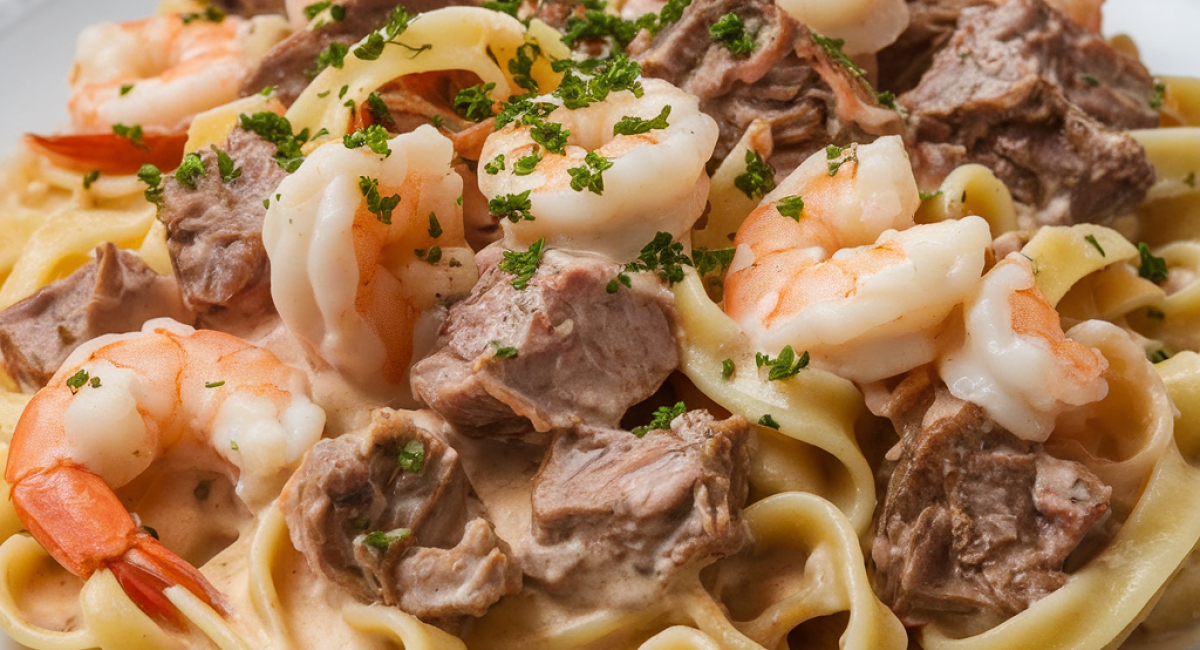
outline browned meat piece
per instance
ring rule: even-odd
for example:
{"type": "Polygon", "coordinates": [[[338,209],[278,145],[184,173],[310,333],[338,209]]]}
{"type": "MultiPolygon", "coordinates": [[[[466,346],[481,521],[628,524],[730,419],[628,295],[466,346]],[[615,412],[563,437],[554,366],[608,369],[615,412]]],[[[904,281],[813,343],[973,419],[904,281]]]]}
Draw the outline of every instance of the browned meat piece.
{"type": "Polygon", "coordinates": [[[1157,126],[1159,118],[1149,104],[1154,84],[1140,64],[1106,44],[1102,38],[1079,27],[1038,0],[1012,0],[998,7],[980,6],[964,10],[950,44],[935,56],[934,64],[917,87],[899,99],[911,112],[914,169],[923,188],[933,188],[959,164],[977,162],[994,169],[1023,207],[1019,215],[1022,227],[1083,222],[1106,223],[1139,204],[1156,175],[1141,146],[1121,129],[1157,126]]]}
{"type": "Polygon", "coordinates": [[[248,17],[266,14],[278,14],[282,15],[286,13],[285,0],[212,0],[212,4],[227,13],[235,14],[248,17]]]}
{"type": "Polygon", "coordinates": [[[511,560],[508,545],[496,536],[472,490],[455,450],[424,426],[441,423],[425,414],[432,423],[417,420],[418,415],[383,408],[373,411],[369,428],[317,443],[285,489],[281,502],[293,543],[306,556],[310,566],[366,602],[381,602],[452,630],[465,616],[481,616],[500,598],[521,590],[521,569],[511,560]]]}
{"type": "Polygon", "coordinates": [[[235,128],[224,149],[243,173],[231,182],[224,182],[218,171],[215,153],[211,149],[200,152],[206,173],[195,181],[196,189],[189,189],[171,177],[167,178],[160,217],[167,229],[168,250],[187,305],[201,314],[201,319],[222,319],[226,315],[233,321],[251,322],[275,312],[270,293],[269,261],[261,240],[262,225],[266,210],[264,200],[273,198],[277,186],[287,174],[275,161],[276,147],[255,134],[235,128]]]}
{"type": "Polygon", "coordinates": [[[276,87],[274,95],[286,105],[291,105],[313,78],[309,75],[322,51],[334,42],[349,46],[354,44],[385,24],[394,9],[402,4],[411,15],[449,6],[476,4],[466,0],[412,0],[402,3],[395,0],[345,0],[337,3],[346,7],[344,19],[311,31],[306,29],[293,33],[271,49],[244,80],[241,89],[242,96],[252,95],[269,86],[276,87]]]}
{"type": "Polygon", "coordinates": [[[643,607],[671,588],[675,577],[742,549],[751,540],[741,514],[747,495],[749,424],[739,416],[716,422],[706,411],[692,411],[674,419],[669,429],[652,430],[639,439],[628,431],[586,426],[558,434],[535,480],[533,499],[533,542],[522,562],[528,577],[537,580],[548,591],[581,606],[643,607]]]}
{"type": "Polygon", "coordinates": [[[865,83],[846,67],[834,61],[825,49],[814,42],[809,31],[766,0],[693,0],[678,22],[668,26],[651,39],[645,32],[629,46],[630,55],[640,62],[646,76],[664,79],[700,98],[700,109],[715,118],[721,130],[713,160],[723,160],[754,119],[762,118],[771,123],[774,142],[773,163],[781,175],[789,172],[810,154],[832,143],[872,142],[877,136],[902,133],[904,123],[897,112],[881,107],[865,83]],[[727,48],[713,40],[708,29],[730,11],[736,13],[756,36],[756,48],[746,57],[735,57],[727,48]]]}
{"type": "Polygon", "coordinates": [[[936,620],[976,634],[1020,612],[1066,583],[1063,562],[1106,511],[1111,490],[1082,464],[1057,459],[1044,452],[1041,445],[1020,440],[989,419],[979,406],[957,399],[920,368],[900,385],[888,413],[900,434],[899,458],[878,511],[877,529],[872,548],[877,594],[910,626],[936,620]]]}
{"type": "MultiPolygon", "coordinates": [[[[523,291],[512,287],[513,276],[493,264],[486,269],[468,298],[452,306],[433,353],[412,367],[411,378],[414,394],[463,433],[472,436],[507,436],[569,428],[582,423],[616,427],[627,408],[653,394],[679,362],[670,319],[674,306],[671,294],[655,280],[635,278],[634,288],[609,293],[606,285],[616,277],[622,266],[606,258],[551,250],[546,252],[539,268],[523,291]],[[497,354],[501,348],[512,348],[516,355],[497,354]]],[[[493,246],[480,254],[481,258],[499,255],[493,246]]]]}
{"type": "Polygon", "coordinates": [[[6,370],[26,391],[42,388],[74,348],[103,334],[137,331],[149,318],[170,317],[186,323],[191,322],[193,315],[184,307],[178,285],[173,277],[157,275],[137,255],[123,251],[114,244],[107,243],[97,247],[94,258],[69,276],[45,286],[29,297],[0,312],[0,346],[6,370]]]}
{"type": "Polygon", "coordinates": [[[909,25],[896,41],[877,54],[879,87],[899,94],[914,88],[919,82],[921,77],[932,65],[933,57],[950,39],[956,27],[958,18],[962,10],[968,7],[986,4],[996,4],[996,0],[907,0],[910,17],[909,25]]]}

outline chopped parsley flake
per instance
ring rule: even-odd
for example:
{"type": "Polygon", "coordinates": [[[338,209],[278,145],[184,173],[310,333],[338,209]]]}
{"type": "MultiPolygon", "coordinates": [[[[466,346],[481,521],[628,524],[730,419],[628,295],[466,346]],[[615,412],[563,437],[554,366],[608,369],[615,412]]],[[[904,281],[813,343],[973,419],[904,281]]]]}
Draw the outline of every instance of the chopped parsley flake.
{"type": "Polygon", "coordinates": [[[933,192],[929,192],[919,191],[919,198],[922,202],[930,199],[935,198],[943,194],[942,190],[939,189],[933,192]]]}
{"type": "Polygon", "coordinates": [[[692,261],[683,252],[683,243],[673,241],[673,237],[667,232],[658,232],[650,243],[643,247],[637,261],[627,264],[625,268],[625,272],[633,272],[646,271],[653,272],[662,280],[672,285],[683,280],[684,274],[682,265],[692,265],[692,261]]]}
{"type": "Polygon", "coordinates": [[[552,95],[561,98],[565,107],[572,110],[579,109],[604,100],[613,92],[628,91],[640,98],[645,92],[640,82],[641,66],[622,53],[606,59],[591,59],[582,63],[567,59],[552,62],[552,69],[565,73],[559,86],[552,95]],[[577,69],[588,76],[580,77],[574,73],[572,69],[577,69]]]}
{"type": "Polygon", "coordinates": [[[727,358],[722,361],[722,371],[721,375],[723,380],[729,380],[733,375],[735,371],[735,365],[732,359],[727,358]]]}
{"type": "Polygon", "coordinates": [[[490,213],[500,218],[507,218],[511,223],[516,223],[522,220],[534,220],[535,218],[530,212],[532,205],[529,198],[530,189],[520,193],[497,196],[488,201],[488,208],[490,213]]]}
{"type": "Polygon", "coordinates": [[[389,134],[386,129],[378,124],[373,124],[367,127],[359,129],[344,136],[343,141],[344,146],[351,149],[360,148],[366,146],[374,153],[387,158],[392,152],[388,144],[389,134]]]}
{"type": "Polygon", "coordinates": [[[582,191],[586,189],[598,195],[602,195],[604,188],[602,172],[612,167],[613,163],[606,158],[594,152],[588,152],[584,159],[585,165],[568,169],[571,178],[570,187],[576,191],[582,191]]]}
{"type": "Polygon", "coordinates": [[[436,264],[442,259],[442,249],[438,246],[432,246],[427,251],[424,249],[415,249],[415,253],[417,257],[431,264],[436,264]]]}
{"type": "Polygon", "coordinates": [[[536,43],[526,43],[516,49],[515,58],[508,61],[507,67],[516,85],[535,95],[540,92],[538,83],[532,77],[532,66],[535,60],[541,56],[541,49],[536,43]]]}
{"type": "Polygon", "coordinates": [[[85,174],[82,179],[82,185],[85,190],[90,189],[91,185],[97,181],[102,173],[97,169],[93,169],[85,174]]]}
{"type": "Polygon", "coordinates": [[[391,225],[392,212],[400,202],[401,198],[399,194],[394,194],[388,197],[381,197],[378,188],[379,183],[378,179],[364,176],[360,176],[359,183],[360,191],[366,200],[368,211],[374,214],[380,222],[386,225],[391,225]]]}
{"type": "Polygon", "coordinates": [[[655,21],[656,17],[652,14],[645,15],[636,20],[625,20],[616,14],[605,11],[608,3],[598,0],[583,0],[582,4],[585,9],[582,16],[575,13],[568,17],[564,27],[564,35],[560,41],[572,48],[580,41],[594,41],[609,38],[619,47],[613,49],[621,50],[625,48],[642,28],[650,27],[655,21]]]}
{"type": "Polygon", "coordinates": [[[188,25],[193,22],[200,21],[219,23],[223,21],[225,17],[225,13],[218,8],[211,6],[207,6],[203,11],[197,12],[181,13],[180,17],[184,25],[188,25]]]}
{"type": "Polygon", "coordinates": [[[760,425],[771,428],[777,430],[781,427],[780,426],[777,421],[773,418],[771,414],[765,414],[756,422],[760,425]]]}
{"type": "Polygon", "coordinates": [[[125,84],[120,87],[119,92],[120,96],[125,96],[134,88],[134,84],[125,84]]]}
{"type": "Polygon", "coordinates": [[[1161,109],[1165,102],[1167,87],[1161,80],[1155,80],[1153,93],[1149,100],[1149,104],[1152,109],[1157,110],[1161,109]]]}
{"type": "Polygon", "coordinates": [[[749,198],[761,198],[775,188],[775,168],[764,160],[758,152],[748,149],[745,155],[746,171],[734,179],[734,186],[740,190],[749,198]]]}
{"type": "Polygon", "coordinates": [[[1099,79],[1095,75],[1087,74],[1080,75],[1080,79],[1087,84],[1094,87],[1099,86],[1101,83],[1099,79]]]}
{"type": "Polygon", "coordinates": [[[365,108],[372,118],[374,122],[386,128],[392,129],[396,127],[395,122],[387,105],[378,92],[373,92],[368,95],[365,108]]]}
{"type": "Polygon", "coordinates": [[[423,469],[427,453],[425,444],[419,440],[412,440],[407,442],[403,448],[399,450],[397,457],[397,463],[402,470],[411,473],[420,473],[423,469]]]}
{"type": "Polygon", "coordinates": [[[284,117],[270,111],[263,111],[252,115],[240,114],[239,119],[241,128],[255,133],[276,146],[276,153],[274,157],[279,165],[287,172],[293,172],[302,164],[304,157],[300,147],[310,138],[307,127],[297,134],[293,134],[290,122],[284,117]]]}
{"type": "Polygon", "coordinates": [[[530,134],[531,139],[553,153],[564,155],[570,131],[564,129],[561,123],[539,121],[531,125],[530,134]]]}
{"type": "Polygon", "coordinates": [[[188,153],[184,158],[174,174],[176,181],[181,185],[191,190],[197,190],[197,182],[199,178],[203,177],[206,172],[202,159],[197,153],[188,153]]]}
{"type": "Polygon", "coordinates": [[[428,217],[429,223],[428,233],[430,237],[435,239],[440,237],[443,233],[443,230],[434,212],[430,212],[428,217]]]}
{"type": "Polygon", "coordinates": [[[230,441],[230,446],[232,450],[237,451],[239,450],[239,446],[237,442],[233,440],[230,441]]]}
{"type": "Polygon", "coordinates": [[[213,145],[212,148],[217,157],[218,172],[223,182],[229,184],[241,176],[242,170],[240,167],[236,167],[232,158],[224,151],[213,145]]]}
{"type": "Polygon", "coordinates": [[[154,164],[144,164],[139,170],[136,175],[138,179],[147,185],[147,189],[144,192],[144,196],[147,201],[161,207],[162,203],[163,185],[163,177],[161,171],[154,164]]]}
{"type": "Polygon", "coordinates": [[[368,35],[366,42],[355,48],[354,53],[355,57],[364,60],[372,61],[376,60],[382,55],[385,45],[390,44],[399,46],[411,51],[414,57],[424,51],[431,48],[431,44],[426,44],[418,48],[414,48],[405,44],[397,42],[395,39],[405,32],[415,18],[409,15],[404,5],[398,5],[393,10],[386,24],[381,28],[368,35]]]}
{"type": "Polygon", "coordinates": [[[502,346],[496,341],[492,341],[492,345],[495,349],[494,353],[494,357],[498,359],[507,359],[517,357],[519,353],[518,349],[514,347],[502,346]]]}
{"type": "Polygon", "coordinates": [[[777,359],[772,359],[767,355],[756,353],[756,363],[759,368],[766,367],[770,368],[768,375],[768,380],[781,380],[790,378],[797,375],[801,370],[807,367],[810,359],[809,353],[805,351],[797,358],[793,349],[790,345],[784,347],[777,359]]]}
{"type": "Polygon", "coordinates": [[[881,92],[876,93],[876,100],[881,105],[892,110],[899,110],[896,101],[896,95],[891,91],[886,90],[881,92]]]}
{"type": "Polygon", "coordinates": [[[515,18],[518,18],[518,12],[523,0],[487,0],[481,5],[483,8],[507,14],[515,18]]]}
{"type": "Polygon", "coordinates": [[[513,164],[513,174],[519,176],[525,176],[534,172],[538,164],[542,161],[544,156],[539,149],[535,148],[532,154],[520,158],[513,164]]]}
{"type": "Polygon", "coordinates": [[[349,50],[349,46],[336,40],[328,44],[318,55],[313,67],[306,71],[305,74],[308,78],[314,78],[327,68],[331,67],[339,69],[344,68],[344,59],[349,50]]]}
{"type": "Polygon", "coordinates": [[[1102,257],[1106,257],[1106,253],[1097,240],[1094,235],[1088,235],[1083,238],[1096,249],[1100,253],[1102,257]]]}
{"type": "Polygon", "coordinates": [[[709,33],[713,41],[722,45],[736,57],[747,57],[754,49],[756,44],[755,35],[747,32],[744,22],[736,13],[730,12],[721,17],[717,22],[710,26],[709,33]]]}
{"type": "Polygon", "coordinates": [[[1137,246],[1139,253],[1140,260],[1139,271],[1139,276],[1156,283],[1160,283],[1166,280],[1168,276],[1168,268],[1165,260],[1152,254],[1148,245],[1143,242],[1139,242],[1137,246]]]}
{"type": "Polygon", "coordinates": [[[702,277],[714,272],[719,272],[723,273],[729,267],[732,262],[735,252],[735,248],[728,248],[724,249],[711,250],[701,249],[693,252],[693,263],[698,273],[702,277]]]}
{"type": "Polygon", "coordinates": [[[378,531],[367,534],[362,537],[363,544],[382,551],[387,551],[393,543],[399,542],[411,537],[412,533],[411,529],[405,528],[399,528],[389,531],[378,531]]]}
{"type": "Polygon", "coordinates": [[[82,368],[66,380],[65,384],[70,390],[72,394],[77,393],[79,389],[88,384],[90,378],[90,384],[94,387],[99,387],[100,383],[98,377],[89,378],[89,374],[87,370],[82,368]]]}
{"type": "Polygon", "coordinates": [[[1170,354],[1165,349],[1159,348],[1148,355],[1148,360],[1152,363],[1157,364],[1170,358],[1170,354]]]}
{"type": "Polygon", "coordinates": [[[651,431],[662,429],[669,429],[673,420],[686,412],[686,404],[681,401],[670,407],[664,406],[660,407],[655,411],[653,419],[648,425],[635,427],[631,432],[636,437],[641,438],[651,431]]]}
{"type": "Polygon", "coordinates": [[[489,94],[495,87],[495,83],[489,83],[485,85],[480,84],[460,90],[455,96],[453,105],[457,113],[465,119],[475,122],[479,122],[493,115],[493,101],[489,94]]]}
{"type": "Polygon", "coordinates": [[[543,237],[532,244],[526,252],[513,251],[503,251],[503,259],[499,265],[500,269],[516,276],[510,285],[519,290],[524,290],[539,266],[544,252],[545,238],[543,237]]]}
{"type": "Polygon", "coordinates": [[[633,116],[626,116],[621,118],[613,127],[613,135],[638,135],[647,133],[652,130],[657,129],[666,129],[669,125],[667,119],[671,111],[671,105],[665,105],[658,116],[650,120],[647,120],[633,116]]]}
{"type": "Polygon", "coordinates": [[[205,383],[205,388],[215,388],[223,386],[226,382],[223,380],[219,380],[205,383]]]}
{"type": "Polygon", "coordinates": [[[279,87],[275,85],[268,85],[261,89],[258,94],[264,96],[269,96],[273,94],[279,87]]]}
{"type": "Polygon", "coordinates": [[[1157,308],[1152,307],[1148,307],[1145,313],[1146,317],[1156,320],[1161,321],[1165,319],[1165,313],[1157,308]]]}
{"type": "Polygon", "coordinates": [[[811,37],[814,43],[821,47],[834,62],[846,68],[855,76],[861,78],[865,78],[865,70],[859,66],[843,52],[844,39],[834,39],[812,32],[811,37]]]}
{"type": "Polygon", "coordinates": [[[778,212],[783,216],[791,218],[798,222],[800,221],[801,215],[804,208],[804,202],[801,196],[795,195],[790,195],[779,200],[776,205],[778,212]]]}
{"type": "Polygon", "coordinates": [[[112,132],[118,136],[129,140],[132,145],[143,150],[149,150],[149,146],[144,143],[144,133],[141,125],[126,125],[118,123],[112,125],[112,132]]]}
{"type": "MultiPolygon", "coordinates": [[[[836,176],[841,166],[847,163],[852,162],[857,163],[856,145],[851,145],[845,148],[838,147],[834,145],[829,145],[826,149],[826,154],[828,170],[828,175],[831,177],[836,176]]],[[[963,201],[965,202],[965,191],[963,201]]]]}
{"type": "Polygon", "coordinates": [[[631,277],[622,272],[615,278],[609,281],[606,286],[606,292],[610,294],[614,294],[618,292],[621,284],[631,289],[632,283],[631,277]]]}
{"type": "Polygon", "coordinates": [[[484,167],[485,172],[490,175],[496,175],[501,171],[506,169],[505,164],[505,158],[504,154],[498,154],[492,161],[485,164],[484,167]]]}

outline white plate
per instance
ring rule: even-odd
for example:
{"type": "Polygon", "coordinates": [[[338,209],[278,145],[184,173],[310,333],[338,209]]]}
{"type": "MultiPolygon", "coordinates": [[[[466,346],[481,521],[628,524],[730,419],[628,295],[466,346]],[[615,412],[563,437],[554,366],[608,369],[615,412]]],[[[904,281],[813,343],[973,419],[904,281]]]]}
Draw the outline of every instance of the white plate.
{"type": "MultiPolygon", "coordinates": [[[[0,158],[10,151],[24,132],[50,133],[66,121],[67,79],[78,32],[87,25],[105,20],[127,20],[149,15],[157,5],[156,0],[0,0],[0,83],[8,96],[0,100],[0,158]]],[[[1200,25],[1200,0],[1109,0],[1105,6],[1106,34],[1127,33],[1139,44],[1144,61],[1154,74],[1200,76],[1200,48],[1195,46],[1196,26],[1200,25]]],[[[19,650],[19,646],[0,634],[0,650],[19,650]]]]}

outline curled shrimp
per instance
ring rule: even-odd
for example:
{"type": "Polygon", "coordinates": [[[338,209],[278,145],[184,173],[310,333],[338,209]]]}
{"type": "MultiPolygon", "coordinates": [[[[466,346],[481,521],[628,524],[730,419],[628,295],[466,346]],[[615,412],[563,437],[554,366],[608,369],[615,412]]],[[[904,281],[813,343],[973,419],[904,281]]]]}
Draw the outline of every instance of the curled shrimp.
{"type": "Polygon", "coordinates": [[[899,137],[885,137],[872,144],[819,153],[808,159],[777,187],[740,227],[735,239],[736,253],[725,280],[725,310],[746,332],[760,349],[777,352],[786,346],[808,351],[815,363],[852,380],[866,382],[889,377],[936,358],[933,331],[980,279],[990,238],[987,222],[978,217],[914,227],[913,217],[919,198],[907,156],[899,137]]]}
{"type": "Polygon", "coordinates": [[[961,347],[944,355],[939,361],[939,371],[950,392],[957,397],[981,405],[992,419],[1017,436],[1030,441],[1045,441],[1054,429],[1056,416],[1071,406],[1078,406],[1101,400],[1108,392],[1104,375],[1109,363],[1099,351],[1068,338],[1062,330],[1058,313],[1037,287],[1031,262],[1019,253],[1011,253],[989,271],[964,304],[965,336],[961,347]]]}
{"type": "Polygon", "coordinates": [[[197,570],[137,527],[114,490],[128,484],[168,451],[182,449],[237,473],[237,494],[250,508],[263,509],[279,490],[303,455],[323,434],[325,412],[309,400],[306,375],[279,362],[271,353],[225,333],[196,330],[167,319],[150,320],[141,332],[95,338],[74,351],[50,382],[30,400],[14,431],[5,475],[16,511],[27,530],[65,568],[84,580],[101,568],[110,570],[130,597],[145,611],[178,623],[179,618],[163,591],[179,584],[219,610],[223,597],[197,570]]]}
{"type": "Polygon", "coordinates": [[[202,19],[186,20],[179,14],[168,14],[125,23],[106,22],[90,26],[80,33],[70,79],[71,93],[68,105],[74,131],[82,133],[110,133],[114,124],[137,125],[148,131],[182,132],[195,114],[237,99],[240,85],[263,46],[284,35],[283,18],[266,16],[245,20],[229,15],[218,22],[202,19]]]}
{"type": "Polygon", "coordinates": [[[513,123],[489,135],[482,150],[481,166],[504,155],[504,170],[479,174],[479,187],[488,200],[527,193],[532,220],[502,221],[507,249],[523,249],[543,237],[548,247],[584,250],[605,254],[616,260],[632,260],[658,232],[669,232],[675,239],[685,235],[703,212],[710,183],[704,166],[715,148],[718,130],[714,119],[699,111],[697,99],[662,80],[642,79],[644,93],[640,98],[627,91],[614,92],[603,101],[573,110],[561,106],[561,101],[551,95],[534,100],[560,104],[545,120],[560,124],[570,133],[563,155],[552,153],[534,142],[533,126],[513,123]],[[631,135],[615,134],[615,125],[626,117],[652,121],[664,114],[667,126],[631,135]],[[599,173],[603,183],[589,186],[574,182],[573,169],[599,173]],[[516,163],[526,156],[543,156],[531,173],[520,175],[516,163]],[[593,153],[612,165],[601,170],[586,160],[593,153]]]}
{"type": "Polygon", "coordinates": [[[347,379],[388,398],[407,398],[408,370],[422,339],[431,343],[440,323],[438,306],[466,295],[479,277],[472,252],[465,240],[461,207],[462,179],[452,168],[453,143],[427,124],[386,142],[390,151],[385,157],[365,147],[350,150],[339,140],[316,148],[295,173],[283,181],[272,198],[263,224],[263,243],[271,264],[271,295],[285,325],[311,352],[340,371],[347,379]]]}

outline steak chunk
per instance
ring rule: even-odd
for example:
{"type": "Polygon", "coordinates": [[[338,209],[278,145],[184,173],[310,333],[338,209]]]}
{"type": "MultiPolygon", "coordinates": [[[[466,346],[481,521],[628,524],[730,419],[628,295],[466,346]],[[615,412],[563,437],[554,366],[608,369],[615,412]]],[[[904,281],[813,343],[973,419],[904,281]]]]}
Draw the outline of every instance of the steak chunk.
{"type": "Polygon", "coordinates": [[[831,144],[845,145],[872,141],[879,136],[903,133],[904,125],[899,113],[882,107],[867,85],[850,68],[832,59],[829,51],[816,43],[810,32],[767,0],[693,0],[680,19],[651,38],[646,31],[628,47],[630,55],[641,63],[644,75],[664,79],[700,98],[700,109],[718,121],[720,133],[713,160],[723,160],[755,118],[769,121],[775,149],[771,161],[784,176],[814,152],[831,144]],[[755,48],[748,56],[738,57],[712,38],[708,29],[730,12],[737,14],[755,36],[755,48]]]}
{"type": "Polygon", "coordinates": [[[931,67],[934,55],[948,43],[955,30],[960,13],[964,8],[985,4],[997,4],[996,0],[908,0],[909,24],[896,40],[877,54],[879,87],[899,94],[915,87],[924,73],[931,67]]]}
{"type": "Polygon", "coordinates": [[[533,499],[533,543],[523,563],[526,573],[551,592],[580,605],[632,607],[645,606],[671,587],[675,578],[690,569],[696,570],[723,556],[737,552],[751,540],[741,515],[747,492],[749,423],[737,416],[717,422],[705,411],[691,411],[674,419],[669,428],[650,431],[640,439],[627,431],[587,426],[558,434],[535,480],[533,499]]]}
{"type": "Polygon", "coordinates": [[[930,190],[958,165],[979,162],[993,169],[1021,205],[1019,216],[1022,228],[1084,222],[1106,223],[1137,206],[1156,177],[1142,147],[1121,129],[1157,127],[1158,115],[1149,105],[1155,87],[1144,67],[1039,0],[1011,0],[997,7],[986,5],[963,9],[954,35],[916,87],[898,101],[911,111],[914,168],[921,186],[930,190]]]}
{"type": "Polygon", "coordinates": [[[122,250],[110,242],[96,248],[95,257],[67,277],[49,284],[25,299],[0,312],[0,346],[6,370],[25,390],[35,390],[44,386],[70,353],[82,343],[104,334],[136,331],[149,319],[166,316],[187,323],[192,321],[192,315],[184,306],[175,277],[157,275],[137,255],[122,250]]]}
{"type": "MultiPolygon", "coordinates": [[[[569,428],[577,425],[616,426],[628,408],[653,394],[679,362],[672,329],[673,297],[656,279],[635,277],[633,287],[610,293],[606,289],[623,267],[604,257],[551,250],[547,252],[524,291],[511,286],[514,276],[497,265],[488,266],[468,298],[452,306],[433,353],[413,366],[411,377],[414,393],[460,432],[472,436],[507,436],[569,428]]],[[[483,258],[499,251],[494,246],[479,254],[483,258]]]]}
{"type": "Polygon", "coordinates": [[[899,458],[878,511],[877,529],[871,553],[876,569],[876,592],[909,625],[952,621],[974,634],[1017,614],[1066,583],[1063,562],[1106,511],[1111,490],[1082,464],[1057,459],[1044,452],[1040,444],[1023,441],[990,420],[979,406],[954,398],[944,386],[919,370],[910,375],[898,392],[909,392],[908,404],[893,407],[889,415],[901,436],[899,458]],[[922,390],[913,390],[913,381],[925,382],[922,390]]]}
{"type": "Polygon", "coordinates": [[[281,502],[293,543],[305,556],[312,567],[366,602],[381,602],[450,629],[467,616],[482,616],[499,598],[521,590],[521,572],[509,557],[509,547],[495,534],[471,488],[456,452],[412,414],[384,408],[373,411],[369,428],[318,442],[287,486],[281,502]]]}
{"type": "Polygon", "coordinates": [[[230,182],[224,182],[218,170],[216,152],[209,150],[199,152],[206,172],[195,181],[195,190],[185,186],[172,177],[166,179],[160,218],[166,226],[168,249],[186,304],[203,318],[227,313],[231,318],[251,321],[275,312],[270,293],[269,261],[260,237],[266,210],[264,200],[272,198],[279,183],[287,174],[275,161],[276,146],[255,134],[238,128],[231,133],[225,149],[242,173],[230,182]]]}

